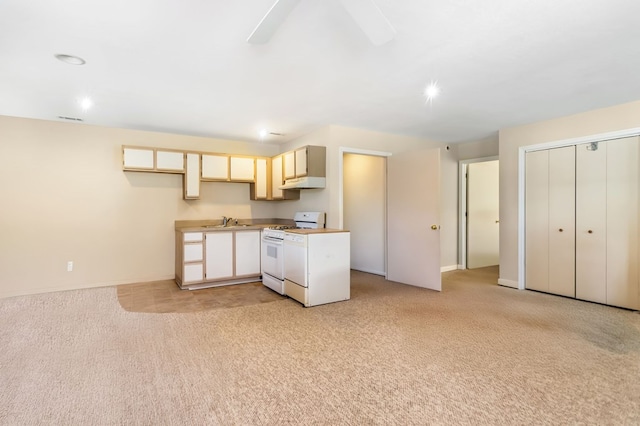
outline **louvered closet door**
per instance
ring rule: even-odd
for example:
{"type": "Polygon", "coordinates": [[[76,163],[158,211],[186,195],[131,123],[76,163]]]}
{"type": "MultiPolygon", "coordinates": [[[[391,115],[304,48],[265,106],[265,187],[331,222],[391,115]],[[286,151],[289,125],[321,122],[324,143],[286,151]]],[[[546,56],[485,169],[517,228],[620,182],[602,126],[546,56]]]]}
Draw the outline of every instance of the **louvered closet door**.
{"type": "Polygon", "coordinates": [[[575,297],[575,150],[575,146],[571,146],[549,150],[549,225],[548,232],[549,292],[564,296],[575,297]]]}
{"type": "Polygon", "coordinates": [[[640,309],[639,290],[639,277],[638,264],[640,260],[638,247],[639,185],[639,171],[640,154],[638,137],[634,137],[607,142],[607,231],[606,254],[607,269],[606,276],[606,304],[633,309],[640,309]]]}
{"type": "Polygon", "coordinates": [[[607,214],[607,182],[607,142],[600,142],[596,144],[582,144],[576,146],[576,298],[601,303],[606,303],[607,256],[606,252],[607,244],[606,232],[607,214]]]}
{"type": "Polygon", "coordinates": [[[549,292],[549,286],[548,236],[549,220],[549,151],[538,151],[526,153],[525,178],[525,217],[526,221],[525,234],[525,287],[528,289],[549,292]]]}

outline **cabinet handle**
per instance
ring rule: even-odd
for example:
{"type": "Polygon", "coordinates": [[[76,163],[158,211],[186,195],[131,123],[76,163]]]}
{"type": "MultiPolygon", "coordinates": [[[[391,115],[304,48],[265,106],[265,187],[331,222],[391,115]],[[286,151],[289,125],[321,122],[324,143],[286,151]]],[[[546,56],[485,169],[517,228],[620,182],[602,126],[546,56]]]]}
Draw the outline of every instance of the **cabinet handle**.
{"type": "Polygon", "coordinates": [[[563,232],[563,228],[561,228],[560,227],[559,232],[563,232]]]}
{"type": "Polygon", "coordinates": [[[588,233],[592,234],[593,232],[593,230],[588,230],[588,233]]]}

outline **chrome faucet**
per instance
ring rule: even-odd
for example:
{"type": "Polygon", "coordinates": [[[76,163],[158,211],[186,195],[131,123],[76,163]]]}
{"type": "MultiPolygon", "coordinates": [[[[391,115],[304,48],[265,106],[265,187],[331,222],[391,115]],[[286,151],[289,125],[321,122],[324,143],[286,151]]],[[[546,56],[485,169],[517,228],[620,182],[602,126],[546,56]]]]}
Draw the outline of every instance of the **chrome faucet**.
{"type": "Polygon", "coordinates": [[[222,226],[227,226],[232,220],[232,218],[231,217],[227,218],[226,216],[223,216],[223,221],[222,226]]]}

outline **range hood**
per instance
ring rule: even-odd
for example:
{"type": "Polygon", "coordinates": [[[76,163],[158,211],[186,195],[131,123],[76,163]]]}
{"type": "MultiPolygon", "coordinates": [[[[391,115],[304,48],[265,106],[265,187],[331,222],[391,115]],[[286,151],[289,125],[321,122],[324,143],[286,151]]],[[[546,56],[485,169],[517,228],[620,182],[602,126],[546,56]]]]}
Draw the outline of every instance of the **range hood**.
{"type": "Polygon", "coordinates": [[[306,189],[321,188],[325,188],[326,184],[326,177],[321,177],[305,176],[297,178],[290,179],[286,179],[284,184],[278,188],[282,190],[289,189],[306,189]]]}

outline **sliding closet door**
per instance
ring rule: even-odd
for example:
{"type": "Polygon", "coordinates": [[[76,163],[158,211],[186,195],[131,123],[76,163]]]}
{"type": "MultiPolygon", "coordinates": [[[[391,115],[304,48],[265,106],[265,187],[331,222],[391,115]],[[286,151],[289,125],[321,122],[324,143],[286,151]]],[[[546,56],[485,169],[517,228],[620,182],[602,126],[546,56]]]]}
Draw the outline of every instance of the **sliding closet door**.
{"type": "Polygon", "coordinates": [[[549,292],[565,296],[575,297],[575,146],[571,146],[549,150],[549,224],[548,235],[549,247],[548,251],[549,257],[549,292]]]}
{"type": "Polygon", "coordinates": [[[607,142],[576,145],[576,284],[576,298],[601,303],[606,303],[607,256],[606,252],[607,244],[606,232],[607,216],[607,160],[607,142]]]}
{"type": "Polygon", "coordinates": [[[638,204],[639,192],[639,168],[640,158],[638,146],[640,142],[638,137],[624,139],[607,142],[607,234],[606,253],[607,263],[606,286],[606,304],[633,309],[640,309],[639,290],[638,251],[638,217],[640,213],[638,204]]]}
{"type": "Polygon", "coordinates": [[[528,289],[549,292],[549,260],[548,251],[549,243],[548,239],[549,217],[549,151],[535,151],[526,154],[525,175],[525,216],[526,220],[525,235],[525,287],[528,289]]]}

